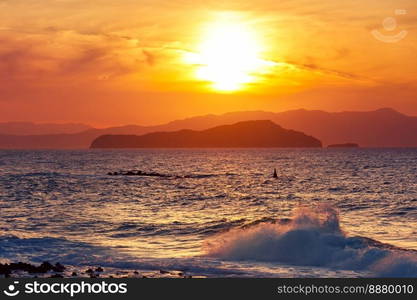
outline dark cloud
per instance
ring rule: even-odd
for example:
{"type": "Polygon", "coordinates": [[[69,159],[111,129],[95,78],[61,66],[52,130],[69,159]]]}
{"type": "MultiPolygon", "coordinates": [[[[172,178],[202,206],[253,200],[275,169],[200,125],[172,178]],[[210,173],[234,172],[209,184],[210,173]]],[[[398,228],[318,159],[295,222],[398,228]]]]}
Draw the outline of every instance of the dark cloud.
{"type": "Polygon", "coordinates": [[[148,65],[152,66],[156,63],[155,62],[156,59],[154,54],[147,50],[142,50],[142,54],[143,53],[145,57],[145,61],[146,61],[148,65]]]}
{"type": "Polygon", "coordinates": [[[321,74],[327,75],[334,76],[346,79],[358,80],[362,80],[365,79],[361,76],[352,73],[340,71],[338,70],[329,69],[322,67],[319,66],[315,64],[307,64],[291,62],[287,62],[294,66],[300,69],[316,72],[323,73],[321,74]]]}
{"type": "MultiPolygon", "coordinates": [[[[291,71],[291,69],[317,73],[321,75],[335,77],[348,80],[369,81],[370,79],[364,77],[356,74],[342,71],[333,69],[326,68],[318,65],[314,63],[304,63],[292,61],[271,61],[279,67],[285,68],[291,71]]],[[[263,76],[271,78],[277,77],[277,74],[269,74],[263,76]]]]}

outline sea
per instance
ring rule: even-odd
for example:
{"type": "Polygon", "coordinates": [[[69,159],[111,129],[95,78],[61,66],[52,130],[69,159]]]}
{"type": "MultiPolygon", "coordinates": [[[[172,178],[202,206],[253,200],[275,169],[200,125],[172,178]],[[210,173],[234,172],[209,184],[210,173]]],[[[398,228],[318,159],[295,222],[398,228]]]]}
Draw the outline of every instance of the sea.
{"type": "Polygon", "coordinates": [[[149,272],[176,271],[199,277],[417,277],[417,149],[322,149],[167,149],[119,150],[0,150],[0,262],[57,262],[80,269],[97,266],[122,272],[149,272]],[[146,176],[108,175],[109,171],[124,173],[131,170],[165,176],[146,176]],[[279,178],[272,177],[275,168],[279,178]]]}

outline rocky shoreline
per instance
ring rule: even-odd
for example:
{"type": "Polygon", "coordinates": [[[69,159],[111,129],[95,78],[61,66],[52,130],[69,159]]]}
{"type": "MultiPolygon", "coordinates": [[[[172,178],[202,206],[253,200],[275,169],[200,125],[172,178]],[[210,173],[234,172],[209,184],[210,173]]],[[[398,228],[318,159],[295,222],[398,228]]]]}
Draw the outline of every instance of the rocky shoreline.
{"type": "Polygon", "coordinates": [[[46,261],[38,265],[20,262],[0,264],[0,278],[197,278],[194,276],[190,275],[183,271],[173,270],[124,270],[109,268],[97,267],[85,267],[65,266],[59,262],[55,264],[46,261]]]}

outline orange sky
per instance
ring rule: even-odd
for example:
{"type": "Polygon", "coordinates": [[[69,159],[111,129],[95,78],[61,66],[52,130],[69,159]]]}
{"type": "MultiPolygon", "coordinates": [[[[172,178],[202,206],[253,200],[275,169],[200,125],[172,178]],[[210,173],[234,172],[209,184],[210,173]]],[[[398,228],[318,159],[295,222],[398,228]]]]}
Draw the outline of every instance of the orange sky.
{"type": "Polygon", "coordinates": [[[408,114],[417,115],[417,2],[413,0],[259,0],[255,1],[185,0],[0,0],[0,121],[71,122],[82,122],[98,126],[106,126],[133,123],[148,125],[196,115],[246,110],[280,111],[294,108],[321,109],[330,111],[351,110],[365,110],[383,107],[391,107],[408,114]],[[223,83],[233,85],[235,78],[241,78],[235,89],[227,91],[218,89],[223,83]],[[232,41],[226,33],[231,28],[238,31],[236,40],[232,41]],[[398,41],[390,43],[385,42],[396,36],[400,37],[398,41]],[[190,57],[199,57],[196,61],[186,59],[190,57]]]}

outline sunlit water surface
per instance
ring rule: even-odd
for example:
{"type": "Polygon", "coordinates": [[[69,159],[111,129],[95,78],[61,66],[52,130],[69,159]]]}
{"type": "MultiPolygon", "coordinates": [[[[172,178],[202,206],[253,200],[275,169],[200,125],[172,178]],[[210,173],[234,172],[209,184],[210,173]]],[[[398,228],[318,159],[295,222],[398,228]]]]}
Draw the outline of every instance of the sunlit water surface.
{"type": "MultiPolygon", "coordinates": [[[[74,265],[89,265],[100,264],[114,267],[151,269],[168,268],[182,270],[206,276],[371,276],[377,272],[385,275],[381,262],[384,257],[398,257],[397,251],[382,246],[357,245],[348,238],[359,236],[411,250],[417,250],[417,149],[283,149],[211,150],[168,150],[0,151],[0,258],[4,260],[57,261],[74,265]],[[320,207],[324,204],[339,211],[341,232],[327,229],[328,223],[315,226],[295,225],[288,229],[283,224],[293,218],[294,209],[301,206],[320,207]],[[108,172],[133,169],[179,176],[170,178],[127,176],[108,176],[108,172]],[[303,260],[295,255],[308,256],[302,249],[312,247],[300,229],[310,228],[321,254],[303,260]],[[285,251],[294,252],[295,258],[282,255],[285,251]],[[272,179],[273,168],[278,170],[278,179],[272,179]]],[[[417,276],[414,251],[404,251],[411,260],[406,260],[407,275],[417,276]]],[[[399,265],[389,266],[395,273],[387,275],[402,275],[404,260],[401,253],[399,265]]],[[[315,211],[315,217],[320,218],[320,212],[315,211]]]]}

